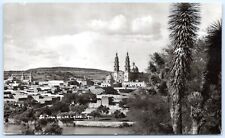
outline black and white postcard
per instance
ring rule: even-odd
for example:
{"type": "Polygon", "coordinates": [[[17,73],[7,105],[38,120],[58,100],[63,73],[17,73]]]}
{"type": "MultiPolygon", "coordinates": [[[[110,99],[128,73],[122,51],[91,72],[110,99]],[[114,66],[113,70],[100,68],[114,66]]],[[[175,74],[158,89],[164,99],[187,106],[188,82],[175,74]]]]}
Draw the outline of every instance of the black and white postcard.
{"type": "Polygon", "coordinates": [[[222,38],[222,3],[216,3],[137,3],[102,3],[98,2],[92,3],[19,3],[3,3],[3,32],[4,90],[3,94],[4,98],[4,135],[11,135],[183,135],[221,134],[222,127],[221,122],[221,60],[222,38]]]}

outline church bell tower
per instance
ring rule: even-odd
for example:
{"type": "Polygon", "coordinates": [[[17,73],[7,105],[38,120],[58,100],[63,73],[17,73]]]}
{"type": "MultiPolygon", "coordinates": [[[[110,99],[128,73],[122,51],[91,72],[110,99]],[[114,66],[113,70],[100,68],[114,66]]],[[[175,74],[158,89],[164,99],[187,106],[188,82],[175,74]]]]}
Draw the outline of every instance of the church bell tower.
{"type": "Polygon", "coordinates": [[[125,68],[124,77],[124,81],[128,81],[126,82],[130,81],[130,61],[128,51],[126,56],[125,63],[125,68]]]}
{"type": "Polygon", "coordinates": [[[116,82],[120,81],[119,80],[119,60],[117,52],[116,55],[114,63],[114,68],[113,77],[116,82]]]}
{"type": "Polygon", "coordinates": [[[21,76],[21,81],[24,81],[25,79],[24,73],[22,71],[21,76]]]}
{"type": "Polygon", "coordinates": [[[33,82],[33,78],[32,73],[31,71],[29,77],[29,82],[32,83],[33,82]]]}
{"type": "Polygon", "coordinates": [[[119,60],[117,52],[116,55],[114,63],[114,72],[118,72],[119,70],[119,60]]]}

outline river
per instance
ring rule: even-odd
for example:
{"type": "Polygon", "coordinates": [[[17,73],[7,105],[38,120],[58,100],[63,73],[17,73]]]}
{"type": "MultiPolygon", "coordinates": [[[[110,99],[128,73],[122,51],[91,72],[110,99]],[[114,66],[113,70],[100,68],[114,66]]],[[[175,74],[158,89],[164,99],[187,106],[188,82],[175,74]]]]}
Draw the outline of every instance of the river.
{"type": "MultiPolygon", "coordinates": [[[[116,134],[120,135],[124,135],[131,134],[130,129],[131,128],[108,128],[92,127],[63,127],[63,135],[79,135],[83,134],[90,135],[102,135],[100,134],[107,135],[116,135],[116,134]]],[[[15,135],[17,134],[21,134],[21,127],[18,125],[9,125],[4,128],[4,133],[7,134],[15,135]]]]}

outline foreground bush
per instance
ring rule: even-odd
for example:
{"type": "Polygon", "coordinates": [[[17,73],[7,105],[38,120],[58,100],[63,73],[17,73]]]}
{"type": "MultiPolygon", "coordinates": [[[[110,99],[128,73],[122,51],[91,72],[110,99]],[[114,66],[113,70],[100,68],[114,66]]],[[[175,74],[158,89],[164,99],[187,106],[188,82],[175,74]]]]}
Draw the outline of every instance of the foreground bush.
{"type": "Polygon", "coordinates": [[[137,134],[172,134],[172,129],[170,125],[170,121],[169,106],[167,102],[167,99],[163,99],[161,96],[157,95],[135,95],[135,96],[129,99],[128,104],[130,108],[130,110],[128,113],[128,118],[134,121],[135,121],[134,128],[133,126],[133,131],[137,134]]]}

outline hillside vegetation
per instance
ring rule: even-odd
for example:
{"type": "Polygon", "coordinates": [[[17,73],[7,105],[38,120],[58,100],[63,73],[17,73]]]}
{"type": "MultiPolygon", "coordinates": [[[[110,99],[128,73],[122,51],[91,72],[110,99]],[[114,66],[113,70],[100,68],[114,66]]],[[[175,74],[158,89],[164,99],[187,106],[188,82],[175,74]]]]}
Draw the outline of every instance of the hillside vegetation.
{"type": "Polygon", "coordinates": [[[31,71],[34,80],[66,80],[71,77],[82,78],[84,77],[92,79],[101,79],[105,78],[105,76],[111,72],[103,70],[95,69],[84,68],[66,67],[48,67],[44,68],[36,68],[23,71],[9,71],[4,71],[4,76],[5,80],[9,75],[14,74],[15,76],[20,75],[24,72],[25,76],[26,74],[28,75],[31,71]]]}

